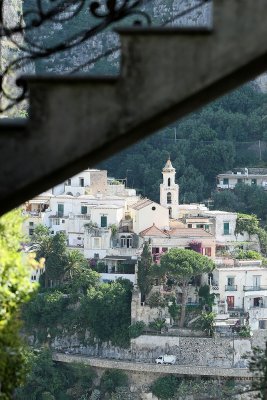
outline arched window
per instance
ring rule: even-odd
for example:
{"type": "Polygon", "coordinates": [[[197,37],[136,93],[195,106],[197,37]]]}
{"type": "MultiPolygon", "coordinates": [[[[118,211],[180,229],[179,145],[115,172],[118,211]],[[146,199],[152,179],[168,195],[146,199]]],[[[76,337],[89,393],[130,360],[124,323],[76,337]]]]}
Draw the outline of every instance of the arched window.
{"type": "Polygon", "coordinates": [[[121,242],[121,247],[126,247],[126,237],[125,236],[121,236],[121,240],[120,238],[121,242]]]}
{"type": "Polygon", "coordinates": [[[126,245],[127,243],[127,248],[132,248],[132,243],[133,241],[132,236],[127,236],[126,245]]]}
{"type": "Polygon", "coordinates": [[[168,192],[167,195],[167,204],[171,204],[172,203],[172,199],[171,196],[172,198],[171,192],[168,192]]]}
{"type": "Polygon", "coordinates": [[[168,178],[168,185],[170,188],[171,184],[171,178],[168,178]]]}

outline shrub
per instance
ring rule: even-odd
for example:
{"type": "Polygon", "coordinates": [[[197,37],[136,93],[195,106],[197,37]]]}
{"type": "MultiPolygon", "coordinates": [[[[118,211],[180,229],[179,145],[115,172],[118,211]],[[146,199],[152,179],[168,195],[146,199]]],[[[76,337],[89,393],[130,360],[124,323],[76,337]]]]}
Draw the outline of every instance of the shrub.
{"type": "Polygon", "coordinates": [[[197,321],[200,328],[201,329],[210,336],[213,336],[214,332],[214,326],[215,314],[211,312],[204,312],[206,313],[202,313],[200,319],[197,321]]]}
{"type": "Polygon", "coordinates": [[[261,254],[255,251],[251,250],[241,250],[241,249],[236,253],[235,258],[238,259],[248,259],[261,260],[262,258],[261,254]]]}
{"type": "Polygon", "coordinates": [[[168,376],[161,377],[154,381],[151,387],[151,389],[152,393],[160,399],[165,399],[167,400],[173,398],[180,384],[180,379],[174,376],[170,375],[168,376]]]}
{"type": "Polygon", "coordinates": [[[148,299],[146,300],[146,304],[149,305],[150,308],[156,308],[160,307],[164,308],[166,304],[165,303],[165,299],[161,296],[160,292],[154,292],[150,294],[148,299]]]}
{"type": "Polygon", "coordinates": [[[249,326],[244,326],[246,325],[242,326],[241,327],[239,332],[239,336],[242,337],[251,337],[252,335],[252,334],[251,330],[249,326]]]}
{"type": "Polygon", "coordinates": [[[149,325],[150,328],[155,330],[159,332],[165,327],[166,327],[165,321],[166,321],[165,319],[157,318],[155,319],[153,320],[155,321],[150,322],[149,325]]]}
{"type": "Polygon", "coordinates": [[[106,273],[108,269],[107,265],[103,262],[99,261],[96,266],[95,269],[98,273],[106,273]]]}
{"type": "Polygon", "coordinates": [[[120,370],[106,370],[103,374],[101,378],[100,385],[101,391],[103,394],[108,393],[110,394],[115,392],[116,388],[128,386],[128,377],[126,373],[120,370]]]}
{"type": "Polygon", "coordinates": [[[144,322],[142,321],[137,321],[136,323],[132,324],[129,328],[129,332],[130,338],[135,338],[141,335],[143,332],[146,326],[144,322]]]}

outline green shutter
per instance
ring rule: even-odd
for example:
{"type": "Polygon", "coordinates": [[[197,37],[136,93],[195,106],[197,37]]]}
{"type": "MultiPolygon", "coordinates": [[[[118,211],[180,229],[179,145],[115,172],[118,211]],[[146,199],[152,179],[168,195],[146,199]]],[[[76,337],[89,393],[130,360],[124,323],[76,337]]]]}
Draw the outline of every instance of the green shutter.
{"type": "Polygon", "coordinates": [[[87,206],[81,206],[81,214],[87,214],[87,206]]]}
{"type": "Polygon", "coordinates": [[[107,227],[107,216],[101,216],[101,227],[107,227]]]}
{"type": "Polygon", "coordinates": [[[58,204],[58,215],[59,217],[63,217],[64,213],[64,204],[58,204]]]}
{"type": "Polygon", "coordinates": [[[226,222],[224,224],[224,235],[229,235],[230,231],[229,230],[229,224],[230,223],[226,222]]]}

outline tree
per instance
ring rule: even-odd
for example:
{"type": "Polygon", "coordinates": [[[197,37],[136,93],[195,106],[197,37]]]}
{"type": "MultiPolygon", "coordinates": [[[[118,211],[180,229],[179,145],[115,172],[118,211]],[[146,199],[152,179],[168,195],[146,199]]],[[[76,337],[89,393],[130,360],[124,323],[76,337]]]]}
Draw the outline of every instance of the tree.
{"type": "Polygon", "coordinates": [[[36,267],[40,267],[35,261],[31,253],[27,256],[22,254],[21,249],[21,243],[24,239],[22,233],[22,222],[21,211],[18,209],[7,214],[0,218],[0,317],[0,398],[4,400],[11,400],[14,389],[23,381],[25,373],[25,358],[22,350],[23,346],[22,341],[19,335],[20,325],[19,315],[20,307],[30,298],[30,294],[34,292],[36,286],[31,284],[29,277],[31,268],[36,267]]]}
{"type": "Polygon", "coordinates": [[[258,233],[259,223],[257,216],[253,214],[252,215],[244,214],[239,213],[236,222],[235,235],[241,234],[241,235],[247,232],[250,236],[258,233]]]}
{"type": "Polygon", "coordinates": [[[141,293],[141,301],[144,302],[145,300],[146,295],[150,292],[152,286],[150,273],[152,264],[152,258],[151,253],[148,242],[145,242],[141,256],[141,260],[139,262],[138,260],[137,282],[139,289],[141,293]]]}
{"type": "Polygon", "coordinates": [[[109,284],[103,284],[98,287],[92,287],[88,289],[87,295],[82,300],[80,313],[82,326],[88,326],[92,334],[102,342],[105,341],[110,341],[114,344],[126,347],[129,345],[129,328],[131,321],[131,310],[132,284],[130,281],[123,279],[118,279],[118,280],[109,284]]]}
{"type": "Polygon", "coordinates": [[[63,281],[65,274],[65,272],[70,270],[70,265],[74,263],[71,262],[71,258],[78,257],[76,253],[68,258],[67,248],[66,243],[66,238],[65,234],[61,232],[51,235],[49,228],[42,225],[38,225],[35,229],[33,237],[33,242],[37,249],[37,257],[41,257],[45,258],[45,262],[44,281],[45,287],[48,287],[51,280],[55,285],[63,281]]]}
{"type": "Polygon", "coordinates": [[[128,377],[126,373],[120,370],[106,370],[103,374],[101,378],[100,384],[101,392],[105,394],[105,393],[109,393],[110,394],[115,392],[117,387],[127,387],[128,385],[128,377]]]}
{"type": "Polygon", "coordinates": [[[57,363],[52,360],[52,354],[50,350],[46,348],[42,348],[37,351],[31,350],[27,351],[28,372],[26,381],[23,387],[19,388],[16,392],[15,397],[16,400],[22,400],[27,399],[36,400],[69,399],[77,400],[85,393],[92,389],[93,381],[95,377],[95,373],[91,367],[76,363],[71,364],[57,363]]]}
{"type": "Polygon", "coordinates": [[[66,263],[64,269],[64,282],[70,282],[73,278],[73,277],[77,275],[82,268],[86,268],[88,267],[88,263],[86,259],[82,253],[78,250],[72,250],[67,254],[66,263]]]}
{"type": "Polygon", "coordinates": [[[178,249],[173,248],[169,252],[164,254],[161,258],[160,265],[161,275],[165,275],[169,278],[173,279],[180,287],[182,291],[182,299],[180,321],[179,326],[183,328],[185,319],[186,305],[187,300],[189,284],[192,278],[202,274],[207,273],[211,271],[215,268],[213,261],[202,255],[198,253],[191,250],[178,249]]]}
{"type": "Polygon", "coordinates": [[[251,357],[245,357],[249,359],[249,369],[254,375],[254,379],[252,383],[252,387],[254,390],[259,392],[258,398],[263,400],[267,400],[267,341],[263,350],[259,347],[253,347],[253,353],[251,357]]]}
{"type": "Polygon", "coordinates": [[[159,378],[155,380],[151,386],[151,390],[153,394],[154,395],[158,397],[159,399],[166,400],[173,398],[180,384],[181,380],[178,378],[172,375],[168,375],[159,378]]]}

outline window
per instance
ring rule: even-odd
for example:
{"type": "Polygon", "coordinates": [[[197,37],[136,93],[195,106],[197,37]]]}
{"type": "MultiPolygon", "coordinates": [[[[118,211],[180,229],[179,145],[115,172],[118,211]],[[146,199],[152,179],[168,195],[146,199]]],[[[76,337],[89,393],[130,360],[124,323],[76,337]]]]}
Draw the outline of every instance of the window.
{"type": "Polygon", "coordinates": [[[34,226],[34,222],[29,222],[29,226],[33,227],[34,226]]]}
{"type": "Polygon", "coordinates": [[[235,277],[227,277],[227,285],[230,286],[234,286],[235,281],[235,277]]]}
{"type": "Polygon", "coordinates": [[[223,226],[224,226],[223,234],[225,235],[229,235],[230,234],[229,223],[230,222],[224,222],[223,226]]]}
{"type": "Polygon", "coordinates": [[[257,185],[257,179],[252,179],[251,182],[252,185],[257,185]]]}
{"type": "Polygon", "coordinates": [[[229,179],[227,178],[223,178],[223,185],[229,185],[229,179]]]}
{"type": "Polygon", "coordinates": [[[198,224],[197,223],[196,228],[200,228],[203,229],[204,228],[204,224],[198,224]]]}
{"type": "Polygon", "coordinates": [[[167,204],[171,204],[172,203],[172,199],[171,196],[172,198],[171,192],[168,192],[167,195],[167,204]]]}
{"type": "Polygon", "coordinates": [[[64,218],[63,220],[62,218],[61,223],[64,224],[65,222],[64,218]]]}
{"type": "Polygon", "coordinates": [[[258,288],[260,287],[261,283],[261,277],[260,275],[257,275],[253,276],[253,287],[258,288]]]}
{"type": "Polygon", "coordinates": [[[60,225],[60,221],[59,218],[56,218],[52,219],[52,225],[60,225]]]}
{"type": "Polygon", "coordinates": [[[170,188],[171,184],[171,178],[168,178],[168,185],[170,188]]]}
{"type": "Polygon", "coordinates": [[[87,206],[81,206],[81,214],[87,214],[87,206]]]}
{"type": "Polygon", "coordinates": [[[67,179],[66,184],[67,186],[71,186],[71,179],[69,179],[71,178],[67,179]]]}
{"type": "Polygon", "coordinates": [[[155,205],[154,207],[153,205],[152,210],[155,211],[156,209],[155,205]]]}
{"type": "Polygon", "coordinates": [[[192,224],[188,224],[188,228],[192,228],[192,224]]]}
{"type": "Polygon", "coordinates": [[[84,178],[79,178],[79,185],[80,187],[84,187],[84,178]]]}
{"type": "Polygon", "coordinates": [[[128,248],[132,248],[133,240],[132,236],[127,236],[126,243],[126,247],[128,248]]]}
{"type": "Polygon", "coordinates": [[[205,250],[205,255],[209,257],[211,257],[211,247],[206,247],[205,250]]]}
{"type": "Polygon", "coordinates": [[[93,248],[98,249],[100,249],[100,238],[94,238],[93,243],[93,248]]]}
{"type": "Polygon", "coordinates": [[[227,301],[228,307],[229,309],[234,308],[234,296],[227,296],[227,301]]]}
{"type": "Polygon", "coordinates": [[[34,230],[35,229],[31,228],[29,230],[29,236],[32,236],[34,234],[34,230]]]}
{"type": "Polygon", "coordinates": [[[58,204],[58,216],[61,217],[64,215],[64,204],[58,204]]]}
{"type": "Polygon", "coordinates": [[[267,329],[267,321],[265,320],[259,320],[259,329],[267,329]]]}
{"type": "Polygon", "coordinates": [[[121,236],[121,247],[126,247],[126,237],[125,236],[121,236]]]}
{"type": "Polygon", "coordinates": [[[101,215],[101,227],[107,227],[107,216],[103,215],[102,217],[101,215]]]}

